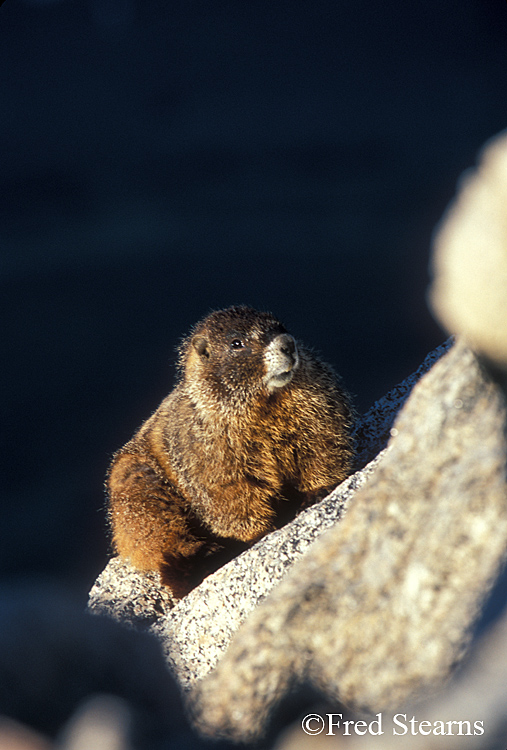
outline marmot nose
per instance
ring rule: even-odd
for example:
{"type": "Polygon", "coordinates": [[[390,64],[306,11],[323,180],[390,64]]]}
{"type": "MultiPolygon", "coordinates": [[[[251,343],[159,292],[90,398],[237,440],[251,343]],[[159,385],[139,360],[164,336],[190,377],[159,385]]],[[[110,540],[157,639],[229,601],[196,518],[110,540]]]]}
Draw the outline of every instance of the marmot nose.
{"type": "Polygon", "coordinates": [[[277,342],[279,350],[284,354],[292,358],[296,350],[296,346],[294,338],[289,334],[280,334],[277,338],[277,342]]]}
{"type": "Polygon", "coordinates": [[[266,369],[266,373],[264,379],[264,383],[267,388],[269,394],[286,385],[291,381],[293,376],[299,365],[299,357],[296,342],[292,336],[284,333],[274,337],[265,350],[264,360],[266,369]]]}

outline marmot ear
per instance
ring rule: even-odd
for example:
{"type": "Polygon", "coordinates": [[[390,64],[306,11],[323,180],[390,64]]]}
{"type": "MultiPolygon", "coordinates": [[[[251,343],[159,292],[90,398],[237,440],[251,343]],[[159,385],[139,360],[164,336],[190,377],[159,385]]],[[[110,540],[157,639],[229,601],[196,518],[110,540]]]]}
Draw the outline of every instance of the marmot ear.
{"type": "Polygon", "coordinates": [[[208,358],[210,354],[208,344],[208,340],[204,336],[200,335],[195,335],[192,339],[192,344],[199,355],[208,358]]]}

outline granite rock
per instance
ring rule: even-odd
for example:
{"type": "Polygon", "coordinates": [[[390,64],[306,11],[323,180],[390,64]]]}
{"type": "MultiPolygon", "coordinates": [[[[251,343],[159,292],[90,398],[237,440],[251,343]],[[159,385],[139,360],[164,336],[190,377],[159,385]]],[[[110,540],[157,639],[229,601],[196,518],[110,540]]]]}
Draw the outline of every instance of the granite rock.
{"type": "Polygon", "coordinates": [[[477,168],[467,171],[461,179],[457,196],[445,214],[435,238],[432,263],[434,279],[430,293],[430,302],[438,318],[448,330],[463,337],[478,352],[487,357],[499,367],[507,372],[507,130],[490,140],[482,150],[477,168]]]}
{"type": "Polygon", "coordinates": [[[507,547],[507,506],[504,396],[469,349],[459,342],[417,384],[395,422],[390,445],[369,480],[356,492],[342,521],[322,536],[240,628],[215,670],[197,684],[192,695],[193,710],[202,732],[244,740],[256,738],[263,730],[276,702],[295,684],[308,680],[346,705],[374,713],[425,695],[446,679],[465,651],[472,623],[502,563],[507,547]]]}
{"type": "Polygon", "coordinates": [[[258,739],[280,700],[295,685],[310,682],[325,695],[358,710],[375,711],[422,698],[447,678],[464,654],[473,623],[504,558],[507,545],[507,512],[505,424],[505,397],[476,356],[461,342],[448,341],[429,355],[418,371],[375,404],[357,425],[358,466],[375,456],[320,503],[301,513],[292,523],[272,534],[216,572],[180,602],[175,602],[154,573],[140,573],[118,559],[112,559],[91,590],[89,608],[157,635],[167,662],[184,691],[197,728],[206,736],[246,742],[258,739]]]}
{"type": "MultiPolygon", "coordinates": [[[[297,721],[287,730],[276,745],[276,750],[380,750],[391,750],[395,747],[403,750],[505,750],[507,732],[507,616],[505,612],[478,640],[470,656],[447,684],[424,701],[402,707],[400,716],[393,712],[381,713],[381,723],[382,735],[350,731],[345,736],[343,720],[340,727],[333,726],[333,733],[327,735],[328,728],[318,736],[308,737],[302,729],[302,721],[297,721]],[[407,728],[406,735],[400,723],[407,728]]],[[[364,717],[346,715],[344,711],[341,716],[346,720],[351,718],[356,721],[364,717]]],[[[335,723],[339,718],[335,716],[331,718],[335,723]]]]}

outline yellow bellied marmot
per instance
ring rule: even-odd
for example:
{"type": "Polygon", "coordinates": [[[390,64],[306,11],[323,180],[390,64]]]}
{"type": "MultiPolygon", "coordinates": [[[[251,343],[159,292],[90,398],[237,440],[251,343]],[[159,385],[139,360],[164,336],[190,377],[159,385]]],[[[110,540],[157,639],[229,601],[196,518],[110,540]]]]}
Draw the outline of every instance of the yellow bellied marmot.
{"type": "Polygon", "coordinates": [[[132,438],[114,457],[108,476],[109,512],[116,552],[137,568],[158,571],[177,598],[185,595],[205,577],[267,533],[281,526],[301,509],[323,498],[331,489],[350,474],[352,457],[351,406],[332,369],[299,344],[272,315],[241,306],[213,312],[194,327],[179,349],[180,382],[132,438]]]}

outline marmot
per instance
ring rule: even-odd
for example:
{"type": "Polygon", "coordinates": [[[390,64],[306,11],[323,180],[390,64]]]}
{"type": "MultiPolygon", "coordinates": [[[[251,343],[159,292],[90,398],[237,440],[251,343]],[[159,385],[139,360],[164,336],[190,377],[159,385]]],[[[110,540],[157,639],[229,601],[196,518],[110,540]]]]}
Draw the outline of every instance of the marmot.
{"type": "Polygon", "coordinates": [[[196,325],[179,348],[179,379],[177,385],[127,444],[115,454],[108,474],[109,514],[116,552],[139,569],[160,571],[163,583],[169,586],[176,597],[182,597],[223,564],[295,515],[299,510],[319,500],[350,474],[353,451],[350,435],[352,412],[349,399],[333,370],[297,342],[273,315],[242,306],[213,312],[196,325]]]}

